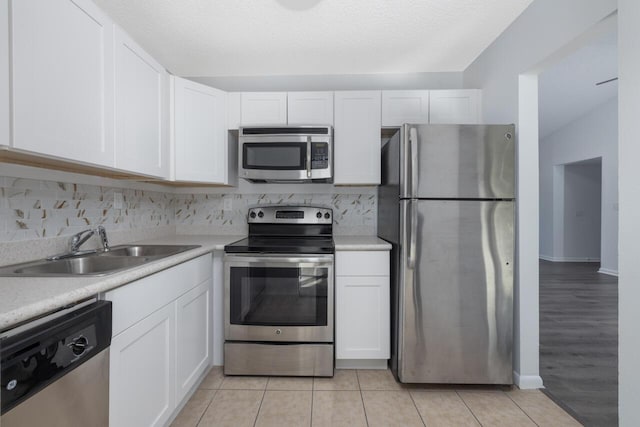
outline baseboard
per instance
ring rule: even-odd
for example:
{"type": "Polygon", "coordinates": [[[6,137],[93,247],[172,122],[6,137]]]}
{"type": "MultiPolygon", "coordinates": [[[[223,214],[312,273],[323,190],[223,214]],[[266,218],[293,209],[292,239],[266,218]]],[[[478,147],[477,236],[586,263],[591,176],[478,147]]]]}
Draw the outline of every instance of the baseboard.
{"type": "Polygon", "coordinates": [[[514,384],[521,389],[537,389],[544,388],[542,378],[538,375],[521,375],[515,371],[513,373],[514,384]]]}
{"type": "Polygon", "coordinates": [[[336,369],[374,369],[383,370],[387,369],[388,365],[388,359],[340,359],[335,361],[335,365],[336,369]]]}
{"type": "Polygon", "coordinates": [[[600,268],[598,271],[598,273],[600,273],[604,274],[618,277],[618,275],[619,275],[617,270],[613,270],[605,268],[600,268]]]}
{"type": "Polygon", "coordinates": [[[600,262],[600,258],[577,257],[554,257],[540,254],[539,259],[552,262],[600,262]]]}

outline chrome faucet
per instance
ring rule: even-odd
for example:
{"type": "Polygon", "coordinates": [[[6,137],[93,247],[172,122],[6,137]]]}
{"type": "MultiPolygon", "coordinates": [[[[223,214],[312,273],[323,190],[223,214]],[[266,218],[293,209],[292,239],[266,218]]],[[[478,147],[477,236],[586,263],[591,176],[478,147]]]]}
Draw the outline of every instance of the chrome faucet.
{"type": "Polygon", "coordinates": [[[96,250],[92,250],[80,251],[80,247],[95,234],[99,235],[103,247],[103,251],[106,252],[110,250],[110,248],[105,228],[102,226],[98,226],[97,228],[84,230],[73,235],[70,241],[70,248],[68,253],[61,254],[52,256],[47,258],[49,260],[57,260],[67,258],[76,257],[74,256],[89,254],[99,252],[96,250]]]}

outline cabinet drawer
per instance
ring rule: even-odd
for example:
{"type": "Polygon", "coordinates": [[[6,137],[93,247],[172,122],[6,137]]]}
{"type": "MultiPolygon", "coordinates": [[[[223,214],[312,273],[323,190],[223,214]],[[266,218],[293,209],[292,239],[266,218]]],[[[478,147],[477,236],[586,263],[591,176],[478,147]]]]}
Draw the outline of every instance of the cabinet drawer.
{"type": "Polygon", "coordinates": [[[338,251],[336,254],[336,276],[389,276],[390,267],[389,264],[389,251],[338,251]]]}
{"type": "Polygon", "coordinates": [[[169,303],[175,300],[180,296],[212,276],[212,258],[210,253],[123,286],[106,293],[105,299],[113,302],[112,328],[114,337],[132,325],[169,303]]]}

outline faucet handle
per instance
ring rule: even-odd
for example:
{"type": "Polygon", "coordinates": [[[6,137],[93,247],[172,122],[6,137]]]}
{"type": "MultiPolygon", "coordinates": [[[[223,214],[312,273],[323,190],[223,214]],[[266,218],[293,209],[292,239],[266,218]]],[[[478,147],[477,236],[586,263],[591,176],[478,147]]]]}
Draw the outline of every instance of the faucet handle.
{"type": "Polygon", "coordinates": [[[89,239],[96,232],[92,229],[88,229],[77,233],[72,236],[70,243],[70,252],[73,253],[78,251],[81,245],[89,239]]]}

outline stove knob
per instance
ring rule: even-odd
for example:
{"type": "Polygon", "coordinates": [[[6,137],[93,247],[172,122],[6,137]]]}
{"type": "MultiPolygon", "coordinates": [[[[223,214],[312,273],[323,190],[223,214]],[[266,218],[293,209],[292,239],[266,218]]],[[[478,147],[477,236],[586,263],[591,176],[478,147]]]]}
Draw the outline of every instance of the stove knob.
{"type": "Polygon", "coordinates": [[[317,212],[316,216],[319,220],[320,219],[322,218],[322,214],[321,212],[317,212]]]}
{"type": "Polygon", "coordinates": [[[258,217],[261,218],[265,217],[264,216],[264,213],[261,211],[258,212],[258,217]]]}
{"type": "Polygon", "coordinates": [[[330,214],[328,213],[329,212],[325,213],[324,217],[326,218],[324,219],[328,219],[330,218],[330,214]]]}
{"type": "Polygon", "coordinates": [[[253,220],[256,216],[256,213],[252,211],[250,214],[250,216],[253,220]]]}
{"type": "Polygon", "coordinates": [[[71,345],[71,349],[74,355],[80,355],[85,352],[86,349],[88,345],[88,341],[86,337],[81,336],[75,340],[71,345]]]}

